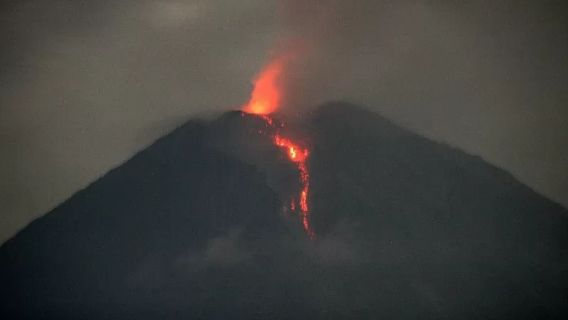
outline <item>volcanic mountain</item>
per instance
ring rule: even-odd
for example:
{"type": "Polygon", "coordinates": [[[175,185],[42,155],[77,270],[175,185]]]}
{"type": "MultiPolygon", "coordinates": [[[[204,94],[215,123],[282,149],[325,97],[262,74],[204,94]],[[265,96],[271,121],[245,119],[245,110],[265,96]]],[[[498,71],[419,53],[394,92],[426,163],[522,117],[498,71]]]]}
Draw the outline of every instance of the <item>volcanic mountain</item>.
{"type": "Polygon", "coordinates": [[[212,121],[190,121],[159,140],[31,224],[0,247],[0,314],[6,319],[376,319],[568,319],[568,211],[534,192],[504,171],[454,148],[425,139],[357,106],[336,102],[322,106],[288,132],[310,146],[310,218],[315,237],[306,236],[297,212],[290,208],[287,196],[298,189],[298,170],[270,140],[263,118],[239,112],[229,112],[212,121]]]}

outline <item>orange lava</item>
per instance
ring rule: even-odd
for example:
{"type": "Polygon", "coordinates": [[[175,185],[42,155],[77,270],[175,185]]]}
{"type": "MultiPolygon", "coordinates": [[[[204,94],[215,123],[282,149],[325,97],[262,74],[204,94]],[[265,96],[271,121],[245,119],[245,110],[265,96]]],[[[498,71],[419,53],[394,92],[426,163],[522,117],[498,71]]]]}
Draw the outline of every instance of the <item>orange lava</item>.
{"type": "Polygon", "coordinates": [[[279,129],[283,126],[276,126],[271,116],[280,106],[282,97],[282,91],[279,82],[286,63],[285,59],[282,57],[274,60],[266,66],[264,70],[258,75],[254,81],[254,88],[248,103],[243,106],[243,111],[257,115],[265,121],[267,126],[275,129],[272,138],[274,145],[286,152],[289,160],[295,165],[298,170],[299,174],[300,189],[297,195],[290,198],[290,203],[289,207],[290,211],[295,212],[298,208],[301,215],[303,227],[309,237],[313,239],[316,236],[310,224],[309,217],[310,210],[309,205],[309,197],[310,177],[307,162],[309,155],[309,150],[290,138],[283,137],[279,129]]]}
{"type": "Polygon", "coordinates": [[[301,147],[289,139],[281,137],[278,133],[274,137],[274,143],[279,147],[284,148],[287,153],[289,158],[292,162],[299,163],[304,163],[309,155],[309,151],[305,148],[301,147]]]}
{"type": "MultiPolygon", "coordinates": [[[[298,196],[299,200],[299,205],[303,226],[306,232],[311,239],[316,235],[310,225],[309,218],[309,205],[308,201],[310,182],[310,176],[306,161],[309,155],[309,150],[301,146],[290,139],[282,137],[278,132],[273,139],[275,145],[279,147],[285,151],[290,161],[295,164],[299,172],[299,181],[301,186],[300,191],[298,196]]],[[[297,206],[294,197],[291,199],[290,210],[295,211],[297,206]]]]}

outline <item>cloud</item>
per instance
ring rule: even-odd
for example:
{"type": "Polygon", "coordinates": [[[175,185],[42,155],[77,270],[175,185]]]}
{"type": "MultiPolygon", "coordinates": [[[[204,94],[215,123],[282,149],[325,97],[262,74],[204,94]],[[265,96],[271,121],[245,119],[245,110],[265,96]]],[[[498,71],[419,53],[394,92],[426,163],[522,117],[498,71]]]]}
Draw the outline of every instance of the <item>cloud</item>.
{"type": "Polygon", "coordinates": [[[204,8],[200,3],[183,1],[158,1],[153,3],[149,3],[146,10],[148,17],[157,27],[170,28],[179,28],[185,24],[196,23],[203,21],[204,15],[204,8]]]}
{"type": "Polygon", "coordinates": [[[332,230],[324,235],[318,236],[317,241],[308,241],[303,244],[306,255],[314,261],[320,264],[331,266],[347,265],[360,263],[364,261],[365,254],[363,249],[360,244],[361,239],[357,235],[357,224],[352,222],[344,221],[340,221],[334,226],[332,230]]]}
{"type": "Polygon", "coordinates": [[[198,252],[190,251],[178,257],[175,262],[176,269],[184,269],[194,271],[200,271],[212,267],[230,267],[241,264],[245,264],[251,261],[252,257],[241,240],[242,229],[237,228],[231,230],[227,233],[219,236],[208,241],[203,251],[198,252]]]}

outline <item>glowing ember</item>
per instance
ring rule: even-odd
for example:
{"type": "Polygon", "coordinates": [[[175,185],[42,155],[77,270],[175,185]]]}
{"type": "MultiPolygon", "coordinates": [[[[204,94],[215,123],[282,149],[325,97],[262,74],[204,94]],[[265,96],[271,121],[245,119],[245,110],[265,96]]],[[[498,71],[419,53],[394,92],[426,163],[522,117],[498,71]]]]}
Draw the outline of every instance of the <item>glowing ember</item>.
{"type": "MultiPolygon", "coordinates": [[[[254,88],[250,100],[243,108],[245,112],[255,114],[259,116],[265,121],[267,126],[275,129],[272,137],[274,145],[286,152],[289,160],[297,167],[299,174],[300,189],[298,195],[291,197],[289,206],[290,211],[294,212],[299,208],[302,220],[303,227],[310,238],[314,238],[315,234],[310,226],[309,215],[309,205],[308,201],[309,197],[310,177],[307,163],[307,159],[309,155],[309,150],[291,139],[281,135],[270,114],[277,110],[280,106],[282,95],[281,89],[279,85],[280,78],[286,62],[284,58],[279,58],[267,65],[254,81],[254,88]]],[[[259,131],[260,135],[265,131],[259,131]]]]}

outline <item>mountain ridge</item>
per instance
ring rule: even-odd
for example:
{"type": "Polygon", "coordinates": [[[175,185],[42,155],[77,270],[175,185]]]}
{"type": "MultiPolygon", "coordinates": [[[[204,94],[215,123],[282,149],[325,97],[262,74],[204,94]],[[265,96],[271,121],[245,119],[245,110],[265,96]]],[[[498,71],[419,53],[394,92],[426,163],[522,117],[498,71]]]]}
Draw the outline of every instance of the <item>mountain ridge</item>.
{"type": "Polygon", "coordinates": [[[563,299],[568,291],[568,217],[565,209],[531,190],[505,171],[452,147],[420,137],[363,108],[343,102],[331,102],[320,107],[305,120],[292,126],[290,132],[308,140],[311,150],[309,162],[312,185],[310,218],[316,233],[316,241],[310,241],[303,232],[298,219],[285,208],[285,195],[295,188],[296,173],[267,136],[256,132],[264,123],[252,115],[232,111],[213,121],[190,121],[161,138],[30,225],[0,247],[0,308],[15,318],[132,318],[246,318],[255,317],[288,318],[450,318],[454,319],[547,317],[561,320],[568,312],[563,299]]]}

